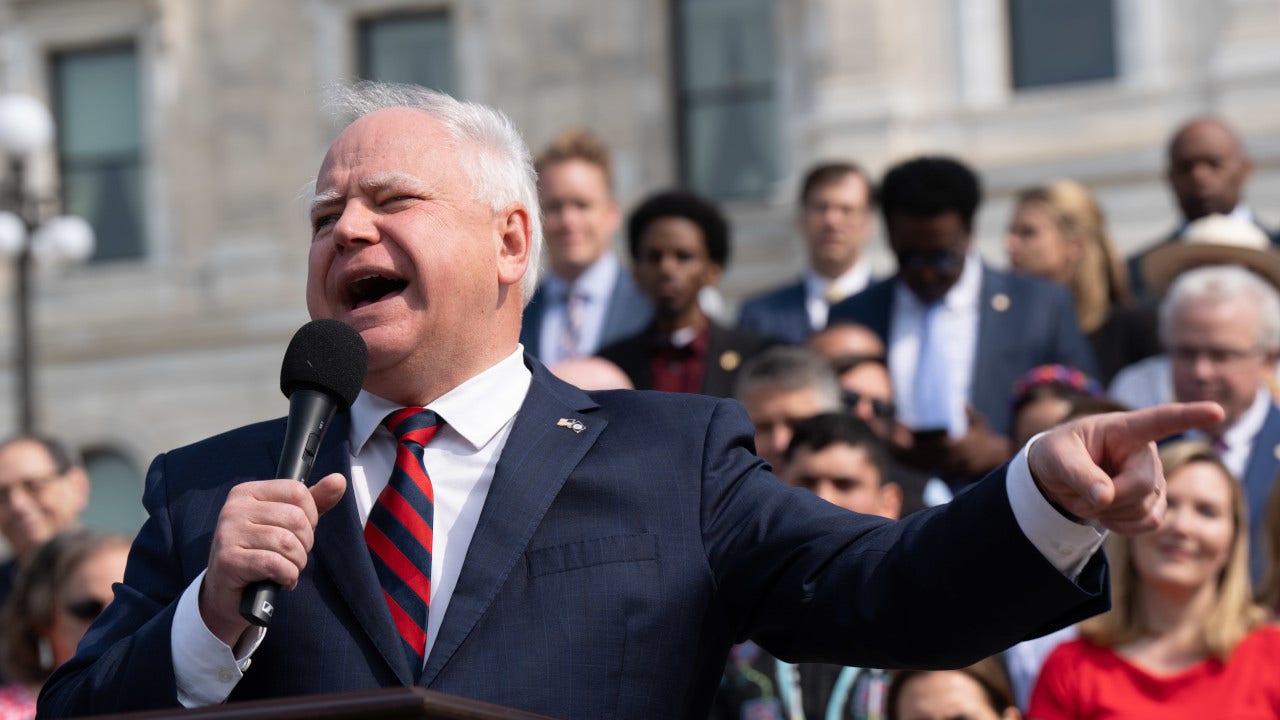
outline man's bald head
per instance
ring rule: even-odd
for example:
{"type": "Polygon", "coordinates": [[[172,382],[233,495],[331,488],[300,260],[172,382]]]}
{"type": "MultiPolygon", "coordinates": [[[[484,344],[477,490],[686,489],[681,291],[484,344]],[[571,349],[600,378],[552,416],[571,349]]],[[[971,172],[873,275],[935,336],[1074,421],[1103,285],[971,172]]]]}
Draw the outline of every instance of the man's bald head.
{"type": "Polygon", "coordinates": [[[1181,126],[1169,142],[1167,177],[1185,219],[1189,222],[1213,213],[1228,214],[1241,202],[1243,187],[1251,172],[1251,165],[1240,139],[1233,129],[1218,117],[1205,116],[1192,119],[1181,126]]]}

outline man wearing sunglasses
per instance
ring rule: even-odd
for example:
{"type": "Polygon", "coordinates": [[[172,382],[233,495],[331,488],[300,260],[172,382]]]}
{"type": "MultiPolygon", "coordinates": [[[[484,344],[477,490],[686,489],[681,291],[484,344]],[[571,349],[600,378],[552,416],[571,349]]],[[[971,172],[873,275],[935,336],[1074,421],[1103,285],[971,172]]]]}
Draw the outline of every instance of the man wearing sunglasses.
{"type": "Polygon", "coordinates": [[[879,198],[889,242],[898,262],[898,273],[832,308],[828,324],[859,323],[877,332],[888,348],[887,358],[901,420],[914,431],[912,456],[926,470],[940,472],[954,486],[964,485],[1012,456],[1009,440],[1009,402],[1014,380],[1028,369],[1042,363],[1062,363],[1092,373],[1095,363],[1090,348],[1079,331],[1067,292],[1047,282],[988,268],[973,249],[974,218],[982,196],[977,174],[959,161],[945,157],[920,157],[896,165],[884,177],[879,198]]]}

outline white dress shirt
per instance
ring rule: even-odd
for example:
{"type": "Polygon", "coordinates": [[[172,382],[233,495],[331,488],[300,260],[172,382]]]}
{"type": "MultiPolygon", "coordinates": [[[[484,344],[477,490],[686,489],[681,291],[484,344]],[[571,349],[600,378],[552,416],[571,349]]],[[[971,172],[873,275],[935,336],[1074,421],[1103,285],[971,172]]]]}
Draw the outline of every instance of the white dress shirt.
{"type": "MultiPolygon", "coordinates": [[[[429,655],[457,581],[490,486],[498,459],[509,435],[516,414],[530,387],[531,375],[524,363],[522,346],[511,355],[427,405],[447,423],[425,448],[423,463],[431,478],[435,500],[434,507],[430,605],[425,655],[429,655]]],[[[179,700],[187,708],[224,702],[249,664],[249,658],[266,634],[263,628],[251,628],[233,651],[209,631],[199,616],[198,596],[203,574],[185,591],[179,603],[171,634],[179,700]]],[[[362,524],[366,521],[373,503],[388,482],[396,451],[396,440],[382,424],[384,417],[402,406],[363,391],[352,406],[349,436],[352,470],[348,492],[352,492],[362,524]]]]}
{"type": "MultiPolygon", "coordinates": [[[[967,430],[967,417],[965,409],[971,389],[980,315],[982,272],[981,259],[975,254],[971,253],[965,256],[964,267],[958,280],[943,298],[938,321],[942,323],[943,345],[949,353],[950,422],[948,428],[950,436],[959,437],[967,430]]],[[[927,306],[900,279],[894,286],[891,311],[888,362],[897,405],[907,426],[916,427],[914,381],[927,306]]]]}
{"type": "MultiPolygon", "coordinates": [[[[431,600],[428,627],[429,644],[437,635],[459,574],[499,459],[532,378],[522,362],[522,346],[514,354],[428,405],[448,423],[425,448],[424,457],[436,494],[431,600]]],[[[263,628],[250,628],[232,650],[208,630],[199,614],[198,599],[203,573],[195,579],[180,598],[170,633],[178,699],[187,708],[223,703],[250,665],[250,657],[266,634],[263,628]]],[[[1011,461],[1005,480],[1011,507],[1020,528],[1048,561],[1067,577],[1076,578],[1105,537],[1095,526],[1073,523],[1051,507],[1031,480],[1026,454],[1035,437],[1011,461]]],[[[390,433],[379,425],[386,414],[400,406],[363,392],[352,407],[350,436],[352,474],[350,486],[363,522],[390,473],[396,445],[390,433]]]]}
{"type": "Polygon", "coordinates": [[[871,277],[869,264],[864,260],[860,259],[846,271],[836,278],[827,278],[817,274],[811,269],[806,270],[802,277],[805,294],[805,305],[812,330],[817,331],[824,329],[827,325],[830,306],[828,299],[828,293],[834,290],[842,300],[864,290],[869,283],[871,277]]]}
{"type": "Polygon", "coordinates": [[[581,321],[578,334],[578,350],[581,357],[593,355],[599,348],[607,309],[622,268],[616,255],[611,250],[586,269],[574,282],[570,283],[551,272],[547,273],[542,292],[549,303],[542,319],[539,338],[539,358],[547,367],[567,358],[562,356],[561,339],[567,323],[567,298],[570,291],[579,294],[583,301],[581,321]]]}

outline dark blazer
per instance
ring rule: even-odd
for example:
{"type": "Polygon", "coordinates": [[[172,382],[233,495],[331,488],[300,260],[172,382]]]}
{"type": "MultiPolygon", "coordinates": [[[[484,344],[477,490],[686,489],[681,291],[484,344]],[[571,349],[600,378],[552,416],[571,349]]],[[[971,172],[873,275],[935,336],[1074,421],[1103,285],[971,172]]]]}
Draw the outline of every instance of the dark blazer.
{"type": "Polygon", "coordinates": [[[756,334],[774,338],[788,344],[803,344],[812,332],[806,305],[806,298],[803,280],[744,301],[739,314],[738,327],[756,334]]]}
{"type": "MultiPolygon", "coordinates": [[[[1142,262],[1146,255],[1161,246],[1179,241],[1180,230],[1175,230],[1161,239],[1134,253],[1127,260],[1130,288],[1134,298],[1140,299],[1149,297],[1148,291],[1141,269],[1142,262]]],[[[1269,236],[1273,248],[1280,248],[1280,230],[1272,231],[1260,223],[1256,223],[1261,230],[1269,236]]]]}
{"type": "MultiPolygon", "coordinates": [[[[652,304],[636,285],[630,272],[620,266],[614,288],[605,311],[599,339],[599,346],[603,347],[644,329],[652,317],[652,304]]],[[[520,340],[527,352],[541,358],[540,338],[543,318],[554,299],[547,297],[545,284],[540,284],[529,304],[524,309],[520,340]]],[[[599,348],[590,348],[591,354],[599,348]]]]}
{"type": "MultiPolygon", "coordinates": [[[[1091,348],[1080,332],[1070,297],[1065,289],[1044,280],[1014,273],[1002,272],[983,265],[978,330],[969,403],[986,418],[992,430],[1006,435],[1010,433],[1013,384],[1027,370],[1042,364],[1059,363],[1077,368],[1096,378],[1096,366],[1091,348]]],[[[830,313],[829,324],[856,322],[875,331],[887,345],[889,341],[894,289],[899,280],[895,275],[834,306],[830,313]]]]}
{"type": "Polygon", "coordinates": [[[1265,572],[1266,541],[1264,524],[1268,499],[1276,486],[1277,476],[1280,471],[1280,409],[1272,402],[1263,425],[1253,440],[1242,479],[1249,514],[1250,534],[1250,559],[1251,573],[1254,583],[1260,582],[1265,572]]]}
{"type": "MultiPolygon", "coordinates": [[[[772,340],[749,332],[724,328],[712,322],[700,393],[718,397],[733,397],[735,379],[742,364],[773,344],[772,340]]],[[[648,331],[646,330],[602,349],[596,354],[616,364],[628,375],[636,389],[652,389],[653,383],[649,351],[648,331]]]]}
{"type": "MultiPolygon", "coordinates": [[[[1021,640],[1097,613],[1108,606],[1107,568],[1101,552],[1091,559],[1076,584],[1063,577],[1023,536],[1011,511],[1002,469],[950,503],[897,522],[850,513],[778,480],[751,451],[753,429],[740,404],[701,396],[627,391],[585,393],[555,378],[529,358],[533,381],[500,458],[459,579],[419,685],[563,718],[705,718],[731,643],[750,637],[780,657],[876,667],[961,666],[1021,640]],[[580,419],[580,432],[558,420],[580,419]]],[[[239,429],[157,457],[148,472],[144,501],[150,516],[137,538],[115,600],[87,633],[76,655],[43,686],[40,712],[46,717],[170,707],[176,703],[169,637],[177,597],[206,566],[217,514],[233,484],[274,475],[285,422],[276,420],[239,429]]],[[[295,590],[281,593],[273,624],[230,700],[410,685],[411,674],[377,583],[350,492],[319,522],[313,554],[295,590]]],[[[338,415],[318,453],[312,477],[349,470],[347,415],[338,415]]]]}

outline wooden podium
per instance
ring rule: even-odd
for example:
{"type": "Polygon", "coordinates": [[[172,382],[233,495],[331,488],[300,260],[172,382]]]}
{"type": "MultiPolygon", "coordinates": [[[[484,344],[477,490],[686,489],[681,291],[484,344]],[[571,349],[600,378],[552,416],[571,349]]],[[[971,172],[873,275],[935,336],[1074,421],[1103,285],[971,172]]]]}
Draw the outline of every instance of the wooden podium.
{"type": "Polygon", "coordinates": [[[303,696],[228,704],[195,709],[176,709],[102,716],[97,720],[166,720],[364,720],[402,719],[407,720],[555,720],[545,716],[419,688],[390,688],[377,690],[303,696]]]}

